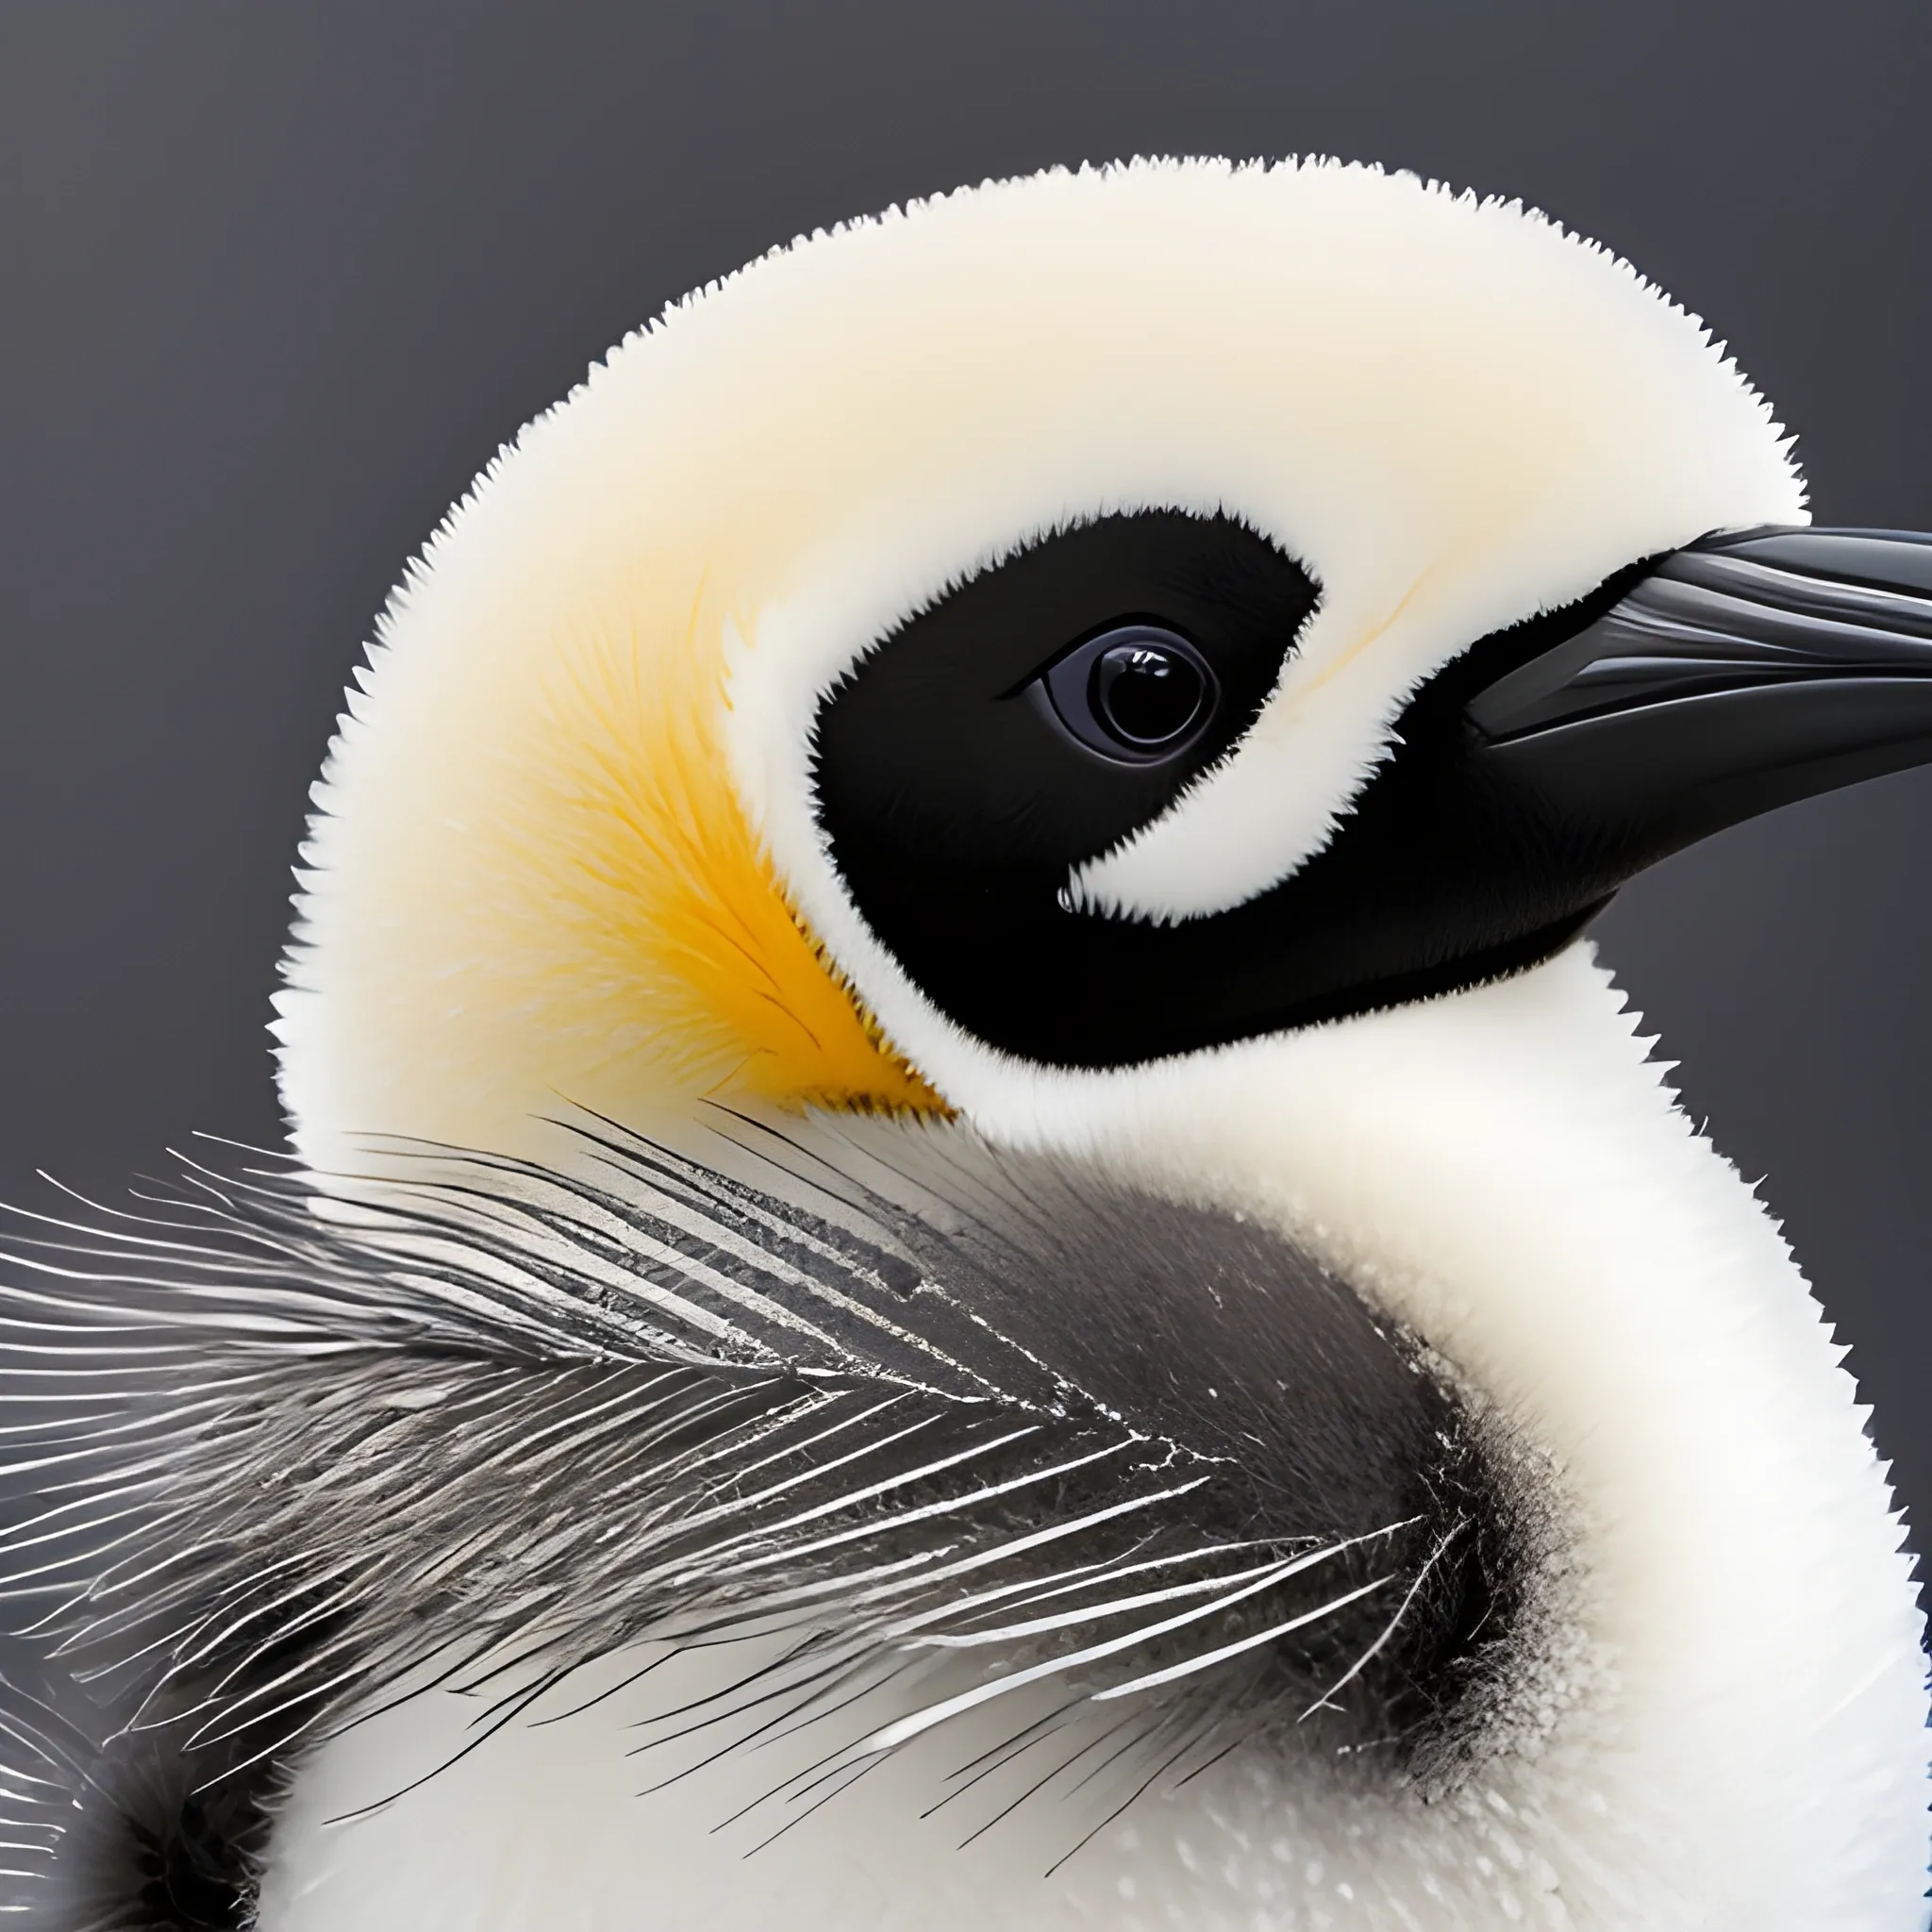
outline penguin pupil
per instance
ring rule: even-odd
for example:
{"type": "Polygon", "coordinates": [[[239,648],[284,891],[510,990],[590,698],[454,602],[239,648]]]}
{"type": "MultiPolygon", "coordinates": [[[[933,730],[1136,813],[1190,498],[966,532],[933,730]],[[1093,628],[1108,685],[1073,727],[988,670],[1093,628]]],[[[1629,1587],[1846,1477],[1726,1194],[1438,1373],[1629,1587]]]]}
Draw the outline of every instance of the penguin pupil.
{"type": "Polygon", "coordinates": [[[1155,748],[1168,744],[1187,732],[1199,717],[1208,697],[1203,672],[1191,658],[1168,644],[1145,641],[1115,645],[1102,654],[1095,662],[1090,687],[1090,702],[1096,716],[1111,733],[1136,748],[1155,748]]]}

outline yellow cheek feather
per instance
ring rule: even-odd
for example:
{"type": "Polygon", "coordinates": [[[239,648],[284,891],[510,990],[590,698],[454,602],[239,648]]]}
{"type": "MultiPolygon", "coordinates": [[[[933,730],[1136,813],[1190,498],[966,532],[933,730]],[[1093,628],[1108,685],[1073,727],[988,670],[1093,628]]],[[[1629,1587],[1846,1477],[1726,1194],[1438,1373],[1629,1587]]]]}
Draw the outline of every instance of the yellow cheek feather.
{"type": "Polygon", "coordinates": [[[531,859],[556,868],[551,904],[575,928],[541,994],[553,1024],[606,1029],[612,1052],[597,1087],[849,1111],[945,1112],[942,1098],[890,1046],[790,906],[732,786],[719,727],[724,703],[719,658],[689,636],[684,649],[661,656],[608,637],[566,656],[569,672],[554,680],[537,764],[552,774],[549,820],[531,859]]]}

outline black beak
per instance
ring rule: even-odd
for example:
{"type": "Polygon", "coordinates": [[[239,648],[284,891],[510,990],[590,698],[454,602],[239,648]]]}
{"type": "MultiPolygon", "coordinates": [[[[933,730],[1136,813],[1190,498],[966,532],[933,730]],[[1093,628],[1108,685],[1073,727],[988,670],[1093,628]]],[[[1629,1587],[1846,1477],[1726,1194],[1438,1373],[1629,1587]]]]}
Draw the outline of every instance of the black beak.
{"type": "MultiPolygon", "coordinates": [[[[874,713],[856,708],[842,768],[871,787],[848,811],[884,857],[851,839],[847,876],[862,858],[880,881],[866,914],[886,921],[924,987],[969,1031],[1039,1062],[1109,1067],[1401,1004],[1516,972],[1558,951],[1632,875],[1686,845],[1757,812],[1932,759],[1932,536],[1782,527],[1713,538],[1631,565],[1576,603],[1472,641],[1409,698],[1391,748],[1322,849],[1279,886],[1217,916],[1165,924],[1109,917],[1064,904],[1065,853],[1033,854],[1042,825],[1063,828],[1098,791],[1112,799],[1145,771],[1071,757],[1052,713],[902,678],[909,696],[880,676],[874,713]]],[[[1247,584],[1254,569],[1203,571],[1197,532],[1173,555],[1188,568],[1137,577],[1114,556],[1107,604],[1204,638],[1240,600],[1216,591],[1175,615],[1174,584],[1247,584]]],[[[1018,593],[951,649],[961,665],[1008,631],[1024,636],[1031,604],[1018,593]]],[[[1152,542],[1148,530],[1122,525],[1121,541],[1152,542]]]]}
{"type": "Polygon", "coordinates": [[[1587,897],[1601,897],[1651,862],[1724,826],[1802,798],[1932,759],[1932,536],[1880,531],[1778,528],[1708,539],[1664,558],[1588,627],[1494,679],[1465,705],[1483,781],[1509,792],[1587,897]]]}
{"type": "MultiPolygon", "coordinates": [[[[1932,536],[1779,527],[1708,539],[1624,571],[1587,599],[1480,641],[1416,694],[1401,722],[1399,748],[1369,783],[1329,846],[1280,888],[1215,920],[1135,931],[1108,960],[1114,972],[1110,1037],[1133,1036],[1142,1053],[1234,1039],[1410,1001],[1519,970],[1557,952],[1638,872],[1697,840],[1758,813],[1838,787],[1932,760],[1932,536]]],[[[1098,1002],[1089,991],[1080,1010],[1055,1016],[1059,1042],[1098,1002]]]]}

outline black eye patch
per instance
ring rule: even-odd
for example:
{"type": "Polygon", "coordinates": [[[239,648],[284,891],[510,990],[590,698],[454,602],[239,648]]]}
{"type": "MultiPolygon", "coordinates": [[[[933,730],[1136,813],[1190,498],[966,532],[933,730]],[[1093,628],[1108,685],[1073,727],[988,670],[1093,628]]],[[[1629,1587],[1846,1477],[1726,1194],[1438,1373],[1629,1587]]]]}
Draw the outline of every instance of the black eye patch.
{"type": "Polygon", "coordinates": [[[835,860],[862,915],[931,998],[987,1037],[1006,1041],[1012,1032],[990,1000],[989,961],[1050,961],[1073,916],[1058,902],[1070,872],[1154,819],[1252,727],[1320,594],[1312,576],[1285,552],[1229,517],[1151,511],[1104,518],[1049,537],[961,585],[888,637],[826,701],[817,723],[817,804],[835,860]]]}
{"type": "Polygon", "coordinates": [[[1286,877],[1213,916],[1158,921],[1074,903],[1065,889],[1075,871],[1161,814],[1252,727],[1322,595],[1307,569],[1233,519],[1162,511],[1110,517],[1054,535],[966,582],[887,638],[823,704],[816,733],[816,804],[833,860],[858,912],[924,995],[968,1034],[1041,1065],[1109,1069],[1396,1004],[1523,969],[1567,942],[1625,874],[1586,859],[1540,792],[1492,770],[1484,731],[1466,707],[1493,681],[1589,628],[1652,566],[1635,562],[1577,601],[1474,639],[1405,701],[1388,755],[1353,794],[1338,798],[1334,837],[1286,877]]]}

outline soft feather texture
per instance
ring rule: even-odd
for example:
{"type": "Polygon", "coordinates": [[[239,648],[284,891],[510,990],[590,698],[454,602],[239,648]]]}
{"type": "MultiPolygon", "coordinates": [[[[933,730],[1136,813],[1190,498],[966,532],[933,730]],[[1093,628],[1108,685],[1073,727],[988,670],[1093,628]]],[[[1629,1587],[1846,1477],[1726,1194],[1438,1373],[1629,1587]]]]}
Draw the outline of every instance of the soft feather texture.
{"type": "MultiPolygon", "coordinates": [[[[1533,216],[1357,168],[1163,163],[996,185],[811,240],[677,308],[505,453],[400,592],[322,786],[282,1024],[284,1088],[304,1154],[327,1168],[372,1128],[570,1159],[541,1121],[563,1100],[683,1136],[701,1093],[940,1099],[1001,1145],[1077,1160],[1111,1184],[1251,1216],[1314,1252],[1449,1363],[1547,1457],[1576,1514],[1574,1641],[1609,1664],[1538,1750],[1501,1754],[1427,1813],[1326,1790],[1190,1786],[1105,1903],[1039,1892],[1034,1870],[940,1861],[874,1783],[839,1830],[792,1834],[796,1861],[748,1873],[707,1837],[730,1777],[640,1812],[613,1736],[567,1754],[557,1728],[520,1734],[440,1791],[439,1827],[329,1837],[329,1807],[370,1774],[346,1744],[291,1795],[285,1866],[398,1926],[608,1924],[668,1896],[691,1924],[976,1924],[995,1894],[1008,1921],[1479,1927],[1517,1922],[1652,1932],[1909,1932],[1924,1924],[1926,1710],[1920,1624],[1887,1490],[1831,1338],[1764,1208],[1679,1113],[1614,991],[1580,947],[1507,983],[1285,1037],[1115,1073],[1059,1074],[998,1055],[941,1017],[854,912],[811,812],[812,724],[822,694],[869,646],[943,587],[1042,530],[1123,507],[1226,509],[1304,559],[1324,592],[1280,688],[1243,746],[1158,823],[1069,883],[1098,908],[1156,919],[1204,918],[1266,886],[1318,848],[1391,739],[1405,691],[1469,641],[1710,528],[1802,518],[1803,491],[1768,412],[1698,327],[1616,260],[1533,216]],[[690,1034],[657,1029],[694,1008],[649,916],[675,867],[704,904],[718,810],[735,812],[881,1058],[868,1073],[740,1084],[756,1042],[716,999],[690,1034]],[[638,838],[623,866],[581,839],[579,803],[601,778],[557,693],[616,686],[670,713],[716,691],[702,784],[623,788],[694,835],[638,838]]],[[[382,1751],[435,1755],[461,1723],[417,1703],[418,1730],[382,1732],[382,1751]]]]}
{"type": "Polygon", "coordinates": [[[534,1932],[569,1907],[611,1926],[647,1896],[677,1925],[851,1924],[856,1895],[880,1924],[950,1928],[982,1922],[990,1895],[1019,1927],[1082,1924],[1296,1926],[1325,1911],[1336,1926],[1492,1929],[1513,1922],[1645,1932],[1911,1932],[1924,1924],[1926,1709],[1920,1624],[1896,1520],[1836,1349],[1764,1209],[1677,1110],[1631,1014],[1581,947],[1511,982],[1106,1081],[1042,1080],[993,1121],[1002,1140],[1083,1153],[1094,1171],[1290,1226],[1444,1355],[1553,1460],[1578,1520],[1570,1636],[1605,1665],[1539,1748],[1492,1757],[1445,1804],[1425,1807],[1228,1774],[1161,1799],[1108,1868],[1135,1891],[1116,1907],[1040,1884],[1045,1859],[958,1859],[917,1826],[928,1799],[868,1782],[767,1870],[708,1834],[770,1782],[728,1759],[641,1809],[621,1757],[651,1703],[609,1711],[609,1730],[564,1748],[555,1728],[511,1736],[416,1816],[348,1840],[320,1827],[395,1762],[439,1763],[468,1717],[430,1707],[319,1762],[287,1815],[287,1857],[381,1926],[424,1924],[534,1932]],[[479,1873],[465,1849],[478,1835],[503,1851],[479,1873]]]}
{"type": "MultiPolygon", "coordinates": [[[[1922,1631],[1896,1519],[1840,1357],[1776,1230],[1736,1173],[1691,1130],[1608,980],[1579,947],[1518,978],[1419,1006],[1103,1079],[1041,1078],[983,1109],[999,1141],[1070,1153],[1114,1184],[1202,1202],[1290,1230],[1444,1357],[1549,1460],[1577,1522],[1568,1637],[1603,1666],[1537,1749],[1498,1753],[1438,1807],[1229,1774],[1174,1791],[1108,1868],[1137,1891],[1110,1924],[1294,1926],[1320,1909],[1338,1926],[1492,1929],[1515,1922],[1646,1932],[1914,1932],[1924,1924],[1926,1711],[1922,1631]]],[[[317,1762],[284,1822],[289,1865],[378,1924],[534,1932],[571,1908],[589,1924],[625,1925],[638,1897],[660,1902],[673,1925],[849,1925],[856,1908],[839,1878],[862,1857],[864,1910],[884,1924],[952,1928],[982,1922],[989,1895],[1015,1926],[1058,1927],[1101,1908],[1040,1882],[1044,1859],[959,1860],[919,1830],[912,1792],[874,1781],[788,1844],[776,1872],[747,1867],[709,1831],[766,1786],[732,1758],[640,1809],[622,1756],[649,1704],[608,1710],[608,1730],[564,1748],[555,1728],[510,1735],[415,1817],[350,1840],[322,1826],[394,1762],[439,1764],[469,1716],[426,1706],[317,1762]],[[502,1852],[487,1882],[465,1851],[478,1832],[502,1852]]]]}

